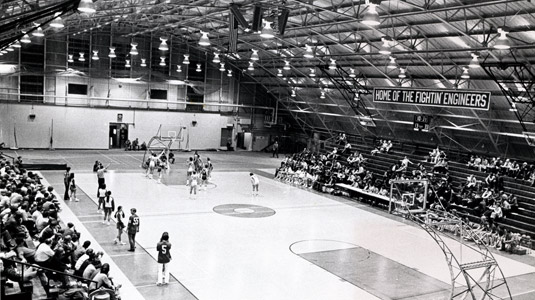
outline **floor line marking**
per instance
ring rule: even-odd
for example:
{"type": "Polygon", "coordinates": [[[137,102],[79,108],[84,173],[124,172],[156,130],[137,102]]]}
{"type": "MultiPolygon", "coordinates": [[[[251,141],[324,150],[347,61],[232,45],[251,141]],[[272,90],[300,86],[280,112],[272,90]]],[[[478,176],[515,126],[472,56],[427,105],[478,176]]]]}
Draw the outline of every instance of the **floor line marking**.
{"type": "Polygon", "coordinates": [[[144,252],[134,252],[130,253],[118,254],[110,255],[108,254],[109,257],[123,257],[127,256],[142,255],[147,254],[144,252]]]}
{"type": "MultiPolygon", "coordinates": [[[[160,287],[164,287],[166,286],[164,285],[160,286],[157,286],[156,283],[155,284],[139,285],[135,285],[136,288],[155,287],[154,286],[160,287]]],[[[167,285],[170,285],[179,284],[179,282],[177,281],[173,281],[166,284],[167,285]]]]}

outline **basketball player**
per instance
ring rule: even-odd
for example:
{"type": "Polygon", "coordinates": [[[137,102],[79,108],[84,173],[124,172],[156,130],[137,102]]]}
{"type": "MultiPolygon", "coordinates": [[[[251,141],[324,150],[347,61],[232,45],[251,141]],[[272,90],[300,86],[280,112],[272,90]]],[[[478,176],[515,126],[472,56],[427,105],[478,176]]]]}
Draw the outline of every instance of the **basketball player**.
{"type": "Polygon", "coordinates": [[[256,174],[250,173],[250,175],[252,186],[252,191],[253,189],[252,195],[254,196],[258,196],[259,179],[258,178],[256,174]]]}
{"type": "Polygon", "coordinates": [[[125,218],[125,215],[122,209],[122,206],[118,206],[116,213],[115,212],[115,217],[117,221],[117,226],[116,224],[117,232],[117,236],[114,240],[115,245],[116,244],[119,243],[122,245],[126,245],[126,243],[122,242],[121,235],[122,237],[122,232],[125,227],[123,219],[125,218]]]}
{"type": "Polygon", "coordinates": [[[198,184],[199,176],[196,171],[193,171],[191,176],[190,179],[190,198],[192,193],[193,192],[195,196],[197,193],[198,184]]]}
{"type": "Polygon", "coordinates": [[[186,162],[187,166],[187,181],[186,186],[188,186],[190,185],[191,177],[192,173],[193,175],[194,168],[194,164],[193,157],[189,157],[189,160],[186,162]]]}
{"type": "Polygon", "coordinates": [[[134,208],[130,209],[131,215],[129,218],[128,226],[127,226],[129,242],[130,244],[130,249],[127,251],[134,252],[135,250],[135,237],[137,233],[138,231],[139,233],[139,224],[140,226],[139,218],[136,213],[138,211],[134,208]]]}
{"type": "Polygon", "coordinates": [[[158,258],[158,278],[157,285],[159,286],[163,284],[169,284],[170,277],[169,274],[169,263],[171,259],[170,248],[171,250],[171,243],[167,240],[169,240],[169,234],[166,232],[164,232],[160,240],[157,244],[158,258]]]}

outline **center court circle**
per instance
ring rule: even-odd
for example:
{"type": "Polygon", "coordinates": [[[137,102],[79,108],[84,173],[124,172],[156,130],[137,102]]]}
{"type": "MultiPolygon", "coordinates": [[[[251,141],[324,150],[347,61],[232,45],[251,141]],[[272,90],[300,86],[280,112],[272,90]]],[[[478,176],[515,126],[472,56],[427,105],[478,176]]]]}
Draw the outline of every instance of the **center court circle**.
{"type": "Polygon", "coordinates": [[[226,204],[224,205],[220,205],[213,208],[213,211],[219,214],[235,217],[248,218],[260,218],[272,216],[276,213],[273,209],[267,207],[255,205],[247,204],[226,204]]]}

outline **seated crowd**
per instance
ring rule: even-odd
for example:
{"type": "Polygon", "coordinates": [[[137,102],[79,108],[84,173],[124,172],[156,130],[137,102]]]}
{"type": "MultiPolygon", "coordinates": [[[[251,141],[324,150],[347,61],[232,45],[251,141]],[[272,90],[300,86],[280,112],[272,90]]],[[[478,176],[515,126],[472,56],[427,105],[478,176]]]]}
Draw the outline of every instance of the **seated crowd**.
{"type": "Polygon", "coordinates": [[[16,282],[21,287],[34,278],[39,279],[47,295],[65,293],[74,294],[79,293],[80,297],[71,299],[86,299],[81,296],[93,293],[105,293],[110,294],[111,299],[116,299],[115,288],[108,275],[110,265],[101,263],[102,252],[96,252],[90,248],[90,242],[86,241],[80,246],[80,234],[71,222],[64,226],[57,215],[62,209],[52,186],[45,187],[41,182],[41,178],[36,174],[17,167],[0,153],[0,220],[1,224],[0,253],[0,269],[2,278],[8,280],[1,282],[3,286],[12,286],[16,282]]]}
{"type": "MultiPolygon", "coordinates": [[[[470,175],[462,185],[454,189],[452,178],[449,173],[447,154],[438,147],[429,153],[429,160],[433,165],[429,171],[423,163],[414,163],[406,156],[398,162],[391,165],[383,175],[376,175],[366,168],[369,163],[359,151],[339,151],[335,146],[332,151],[327,153],[313,153],[305,149],[301,152],[286,157],[276,172],[275,177],[282,181],[336,195],[348,195],[347,190],[336,185],[342,183],[369,193],[385,196],[389,196],[391,181],[403,179],[428,179],[433,188],[428,189],[426,209],[439,206],[454,214],[467,213],[480,218],[481,222],[476,224],[468,223],[481,234],[483,241],[489,245],[497,247],[503,250],[510,250],[515,248],[510,246],[519,235],[508,232],[496,223],[518,209],[517,197],[504,191],[502,174],[490,173],[483,182],[478,182],[474,175],[470,175]]],[[[372,151],[372,155],[390,151],[392,141],[381,140],[376,148],[372,151]]],[[[348,144],[344,134],[337,141],[348,144]]]]}
{"type": "Polygon", "coordinates": [[[521,162],[507,158],[503,159],[499,157],[492,157],[492,158],[476,155],[472,155],[466,165],[468,168],[491,174],[501,175],[524,180],[529,181],[533,187],[535,184],[535,166],[533,163],[521,162]]]}

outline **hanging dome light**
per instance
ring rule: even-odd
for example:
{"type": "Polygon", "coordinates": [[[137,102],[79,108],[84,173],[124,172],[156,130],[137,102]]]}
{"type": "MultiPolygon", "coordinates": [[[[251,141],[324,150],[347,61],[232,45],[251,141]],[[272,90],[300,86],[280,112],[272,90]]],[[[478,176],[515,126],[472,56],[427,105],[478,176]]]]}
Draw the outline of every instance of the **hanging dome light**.
{"type": "Polygon", "coordinates": [[[21,48],[21,43],[19,41],[15,41],[13,44],[13,47],[16,48],[21,48]]]}
{"type": "Polygon", "coordinates": [[[358,102],[360,100],[360,96],[357,92],[354,96],[354,101],[358,102]]]}
{"type": "Polygon", "coordinates": [[[44,37],[44,33],[42,29],[39,25],[35,25],[37,26],[37,29],[32,32],[32,35],[38,37],[44,37]]]}
{"type": "Polygon", "coordinates": [[[10,45],[5,49],[10,52],[11,52],[15,51],[14,47],[11,45],[10,45]]]}
{"type": "Polygon", "coordinates": [[[511,48],[511,42],[509,38],[507,37],[507,33],[508,33],[506,28],[500,27],[502,28],[498,28],[498,32],[500,36],[498,38],[493,47],[496,49],[501,50],[507,50],[511,48]]]}
{"type": "Polygon", "coordinates": [[[312,47],[306,44],[305,43],[305,48],[306,46],[305,52],[303,56],[306,58],[314,58],[314,53],[312,47]]]}
{"type": "Polygon", "coordinates": [[[284,60],[285,64],[283,67],[284,70],[291,70],[291,66],[289,61],[285,61],[284,60]]]}
{"type": "Polygon", "coordinates": [[[249,64],[248,68],[247,69],[247,70],[252,71],[254,71],[254,65],[253,61],[250,61],[249,64]]]}
{"type": "Polygon", "coordinates": [[[463,72],[461,76],[462,79],[469,79],[470,77],[469,72],[469,68],[467,67],[463,67],[463,72]]]}
{"type": "Polygon", "coordinates": [[[161,56],[163,57],[160,57],[160,61],[159,65],[162,66],[166,66],[165,57],[161,56]]]}
{"type": "Polygon", "coordinates": [[[328,68],[331,70],[333,70],[337,69],[336,62],[336,60],[331,58],[330,61],[328,68]]]}
{"type": "Polygon", "coordinates": [[[315,69],[311,68],[310,69],[309,77],[315,77],[316,76],[315,69]]]}
{"type": "Polygon", "coordinates": [[[326,92],[322,91],[321,90],[320,99],[325,99],[326,97],[325,98],[325,93],[326,92]]]}
{"type": "Polygon", "coordinates": [[[368,9],[363,15],[363,17],[361,23],[370,26],[376,26],[380,24],[380,20],[379,15],[376,10],[376,5],[372,3],[370,3],[368,7],[368,9]]]}
{"type": "Polygon", "coordinates": [[[98,50],[94,50],[92,51],[93,53],[92,60],[99,60],[98,54],[98,50]]]}
{"type": "Polygon", "coordinates": [[[4,54],[1,50],[0,52],[0,56],[3,56],[4,54]]]}
{"type": "Polygon", "coordinates": [[[139,54],[138,50],[137,49],[138,43],[132,42],[131,45],[131,49],[129,53],[130,55],[135,56],[139,54]]]}
{"type": "Polygon", "coordinates": [[[70,54],[68,56],[68,60],[66,60],[70,63],[73,63],[74,61],[74,55],[70,54]]]}
{"type": "Polygon", "coordinates": [[[283,71],[280,69],[278,69],[277,77],[278,76],[279,77],[283,77],[283,71]]]}
{"type": "Polygon", "coordinates": [[[386,37],[381,38],[383,44],[379,49],[379,53],[383,55],[389,55],[392,53],[390,43],[390,38],[386,37]]]}
{"type": "Polygon", "coordinates": [[[220,60],[219,53],[215,52],[217,53],[214,53],[214,57],[212,61],[212,62],[218,64],[216,63],[220,63],[220,60]]]}
{"type": "Polygon", "coordinates": [[[403,79],[407,77],[406,74],[406,69],[404,68],[400,68],[400,75],[399,73],[398,78],[403,79]]]}
{"type": "Polygon", "coordinates": [[[64,28],[65,26],[61,17],[59,16],[58,16],[50,23],[50,27],[56,28],[57,29],[64,28]]]}
{"type": "Polygon", "coordinates": [[[147,67],[146,60],[145,58],[141,58],[141,62],[140,66],[143,67],[147,67]]]}
{"type": "Polygon", "coordinates": [[[220,66],[219,71],[224,72],[225,70],[225,63],[223,62],[219,64],[221,65],[220,66]]]}
{"type": "Polygon", "coordinates": [[[251,49],[253,53],[252,54],[250,58],[250,59],[254,61],[258,61],[259,59],[258,50],[254,49],[251,49]]]}
{"type": "Polygon", "coordinates": [[[20,43],[24,43],[26,44],[31,43],[31,40],[29,35],[25,33],[23,37],[22,37],[20,41],[22,42],[20,43]]]}
{"type": "Polygon", "coordinates": [[[3,50],[0,51],[1,53],[6,54],[8,53],[8,51],[3,49],[3,50]]]}
{"type": "Polygon", "coordinates": [[[85,56],[84,58],[85,53],[84,52],[80,52],[79,54],[79,58],[78,60],[82,62],[86,61],[85,60],[85,56]]]}
{"type": "Polygon", "coordinates": [[[387,65],[387,68],[390,69],[396,69],[398,67],[396,61],[395,57],[390,56],[389,58],[390,60],[387,65]]]}
{"type": "Polygon", "coordinates": [[[294,89],[292,89],[291,96],[292,97],[296,97],[296,93],[294,89]]]}
{"type": "Polygon", "coordinates": [[[201,31],[201,38],[199,40],[198,44],[201,46],[210,46],[211,43],[210,43],[208,35],[208,32],[205,32],[201,31]]]}
{"type": "Polygon", "coordinates": [[[189,58],[189,54],[185,54],[183,55],[184,57],[183,64],[188,65],[190,64],[189,58]]]}
{"type": "Polygon", "coordinates": [[[112,58],[116,58],[115,47],[109,47],[110,53],[109,51],[108,57],[112,58]]]}
{"type": "Polygon", "coordinates": [[[271,28],[271,23],[273,22],[265,21],[265,25],[262,30],[260,36],[263,38],[272,38],[275,36],[272,26],[271,28]]]}
{"type": "Polygon", "coordinates": [[[96,12],[95,6],[92,0],[81,0],[78,6],[78,10],[84,13],[86,13],[91,14],[96,12]]]}
{"type": "Polygon", "coordinates": [[[228,72],[227,75],[228,77],[232,77],[233,76],[232,73],[232,69],[231,71],[230,69],[226,71],[228,72]]]}
{"type": "Polygon", "coordinates": [[[181,65],[177,65],[177,70],[175,70],[179,73],[183,72],[182,71],[181,65]]]}
{"type": "Polygon", "coordinates": [[[196,72],[202,72],[201,65],[202,64],[196,64],[196,72]]]}
{"type": "Polygon", "coordinates": [[[169,48],[166,42],[167,40],[167,38],[160,37],[161,42],[158,49],[161,51],[168,51],[169,49],[169,48]]]}
{"type": "Polygon", "coordinates": [[[349,76],[350,78],[354,78],[356,77],[355,70],[352,68],[350,68],[350,72],[349,76]]]}
{"type": "Polygon", "coordinates": [[[131,67],[130,60],[127,59],[125,65],[126,68],[130,68],[131,67]]]}
{"type": "Polygon", "coordinates": [[[472,59],[469,64],[468,67],[471,68],[479,68],[480,66],[479,60],[478,59],[478,55],[475,53],[471,53],[472,59]]]}

